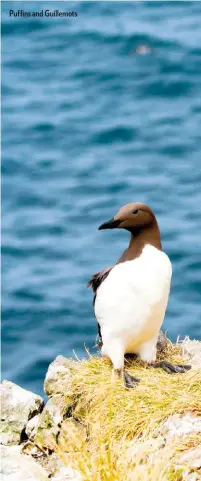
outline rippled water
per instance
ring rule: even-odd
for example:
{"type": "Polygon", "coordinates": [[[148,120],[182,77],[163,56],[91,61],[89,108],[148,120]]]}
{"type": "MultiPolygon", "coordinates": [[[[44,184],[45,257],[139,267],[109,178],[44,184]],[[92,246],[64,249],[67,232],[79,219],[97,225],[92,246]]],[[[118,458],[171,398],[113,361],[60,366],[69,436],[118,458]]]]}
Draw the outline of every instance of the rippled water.
{"type": "Polygon", "coordinates": [[[59,353],[70,357],[74,348],[78,356],[84,356],[84,343],[92,350],[96,335],[96,323],[93,315],[92,294],[86,287],[87,281],[94,272],[115,262],[128,243],[128,233],[120,231],[97,232],[97,226],[114,215],[122,204],[137,200],[150,204],[156,212],[162,233],[163,247],[173,262],[173,279],[170,300],[164,326],[173,340],[188,335],[201,339],[201,267],[201,166],[200,154],[201,146],[201,38],[200,19],[201,7],[199,2],[88,3],[40,2],[3,2],[3,184],[2,188],[3,202],[3,377],[39,392],[48,365],[59,353]],[[78,12],[77,18],[8,18],[9,8],[31,11],[45,9],[78,12]],[[146,45],[146,54],[141,54],[141,45],[146,45]]]}

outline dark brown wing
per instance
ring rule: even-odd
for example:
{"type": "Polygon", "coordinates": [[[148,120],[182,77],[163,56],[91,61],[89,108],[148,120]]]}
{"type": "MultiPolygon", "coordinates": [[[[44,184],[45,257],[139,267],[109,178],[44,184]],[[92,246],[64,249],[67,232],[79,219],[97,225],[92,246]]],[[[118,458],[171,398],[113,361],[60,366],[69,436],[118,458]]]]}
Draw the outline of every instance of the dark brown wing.
{"type": "MultiPolygon", "coordinates": [[[[93,306],[95,303],[96,297],[98,288],[101,284],[107,277],[114,266],[111,266],[111,267],[104,269],[101,271],[93,275],[91,279],[89,281],[87,285],[88,287],[92,287],[92,289],[94,293],[93,306]]],[[[98,324],[98,328],[99,340],[98,346],[102,346],[102,340],[101,331],[99,323],[98,324]]]]}
{"type": "Polygon", "coordinates": [[[101,284],[107,277],[114,266],[107,268],[93,275],[91,279],[89,281],[87,285],[88,287],[92,287],[93,293],[94,291],[95,295],[98,288],[101,284]]]}

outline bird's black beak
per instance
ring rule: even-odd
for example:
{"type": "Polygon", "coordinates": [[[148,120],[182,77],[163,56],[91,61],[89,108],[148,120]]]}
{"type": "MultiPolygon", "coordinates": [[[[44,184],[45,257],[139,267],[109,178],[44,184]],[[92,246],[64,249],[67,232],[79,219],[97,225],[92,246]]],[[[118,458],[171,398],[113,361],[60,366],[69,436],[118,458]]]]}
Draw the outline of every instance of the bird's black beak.
{"type": "Polygon", "coordinates": [[[118,227],[121,222],[120,220],[116,220],[113,218],[108,221],[104,223],[98,227],[98,230],[108,229],[112,229],[118,227]]]}

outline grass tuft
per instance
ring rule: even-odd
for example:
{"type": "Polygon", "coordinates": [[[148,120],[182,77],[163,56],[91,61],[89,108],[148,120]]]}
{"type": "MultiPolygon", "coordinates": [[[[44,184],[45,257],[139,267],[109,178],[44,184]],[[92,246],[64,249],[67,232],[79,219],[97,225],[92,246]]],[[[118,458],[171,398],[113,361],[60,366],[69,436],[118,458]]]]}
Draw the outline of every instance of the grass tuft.
{"type": "MultiPolygon", "coordinates": [[[[201,416],[201,370],[193,369],[183,374],[170,375],[160,369],[146,368],[142,362],[130,359],[126,360],[126,369],[132,375],[140,378],[141,382],[135,389],[127,390],[118,380],[115,385],[111,383],[111,364],[109,360],[104,360],[99,357],[89,355],[89,360],[82,360],[74,363],[71,389],[72,403],[72,416],[87,428],[87,440],[81,439],[81,450],[76,450],[77,442],[66,433],[66,440],[58,447],[61,456],[65,457],[65,453],[70,452],[73,466],[80,472],[84,481],[145,481],[181,481],[185,466],[180,466],[177,461],[178,453],[201,442],[199,435],[187,436],[185,440],[175,439],[156,451],[161,455],[154,455],[156,447],[148,449],[145,440],[156,439],[160,424],[173,414],[192,413],[197,416],[201,416]],[[140,455],[130,459],[128,454],[133,439],[138,447],[140,455]]],[[[181,345],[172,345],[169,341],[164,353],[159,355],[158,360],[164,359],[174,363],[185,363],[181,345]]]]}

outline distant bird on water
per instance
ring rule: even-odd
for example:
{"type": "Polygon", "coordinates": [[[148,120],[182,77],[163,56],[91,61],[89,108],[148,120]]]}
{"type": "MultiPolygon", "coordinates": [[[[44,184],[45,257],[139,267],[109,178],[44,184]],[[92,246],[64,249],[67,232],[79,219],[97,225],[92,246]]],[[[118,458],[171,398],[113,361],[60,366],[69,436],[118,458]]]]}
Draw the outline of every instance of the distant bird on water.
{"type": "Polygon", "coordinates": [[[125,229],[131,233],[129,245],[115,265],[95,274],[88,284],[94,290],[94,309],[97,320],[100,339],[102,347],[102,355],[110,358],[113,365],[113,373],[124,379],[126,387],[134,387],[139,380],[127,373],[124,369],[124,354],[129,353],[136,353],[144,361],[154,367],[160,367],[169,373],[182,373],[191,368],[187,365],[174,365],[166,361],[156,362],[156,348],[159,331],[163,321],[168,301],[172,271],[170,259],[162,250],[160,231],[154,214],[148,206],[142,203],[131,203],[122,207],[114,217],[100,226],[98,230],[120,228],[125,229]]]}

